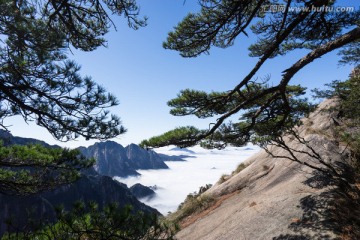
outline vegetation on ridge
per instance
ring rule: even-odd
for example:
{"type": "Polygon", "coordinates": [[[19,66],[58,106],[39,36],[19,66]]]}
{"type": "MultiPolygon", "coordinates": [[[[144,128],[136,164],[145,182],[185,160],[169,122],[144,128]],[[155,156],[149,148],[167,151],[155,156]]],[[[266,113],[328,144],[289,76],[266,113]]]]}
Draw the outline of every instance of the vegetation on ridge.
{"type": "Polygon", "coordinates": [[[176,225],[180,224],[183,220],[192,215],[195,214],[199,213],[210,207],[215,203],[215,199],[208,195],[204,194],[202,194],[212,186],[211,184],[207,184],[206,186],[202,187],[200,187],[198,192],[191,193],[187,195],[186,199],[179,205],[177,211],[173,213],[171,213],[166,217],[167,221],[168,221],[176,225]]]}
{"type": "Polygon", "coordinates": [[[173,238],[174,232],[164,223],[160,223],[157,215],[145,214],[141,212],[133,213],[131,206],[120,208],[115,204],[108,205],[100,212],[96,203],[90,203],[87,205],[78,201],[75,205],[73,212],[67,212],[60,208],[57,209],[58,215],[58,221],[54,224],[47,224],[36,222],[30,222],[32,230],[19,233],[9,233],[4,235],[2,239],[64,239],[122,239],[131,240],[135,239],[152,240],[160,239],[164,240],[173,238]]]}
{"type": "Polygon", "coordinates": [[[80,170],[92,166],[94,162],[94,159],[86,159],[85,157],[81,156],[79,151],[59,148],[51,148],[38,145],[28,145],[24,146],[14,145],[7,147],[0,145],[0,193],[8,195],[24,195],[38,192],[38,191],[51,189],[61,185],[73,182],[80,177],[80,170]]]}
{"type": "MultiPolygon", "coordinates": [[[[340,141],[350,149],[350,153],[351,163],[354,168],[360,175],[360,104],[360,74],[355,72],[360,70],[360,65],[354,69],[354,74],[351,74],[349,79],[343,82],[335,81],[327,85],[328,89],[322,90],[316,89],[314,92],[318,98],[338,98],[340,103],[329,111],[337,112],[337,118],[341,120],[341,123],[333,119],[337,123],[336,132],[340,141]]],[[[358,181],[360,184],[360,177],[358,181]]]]}

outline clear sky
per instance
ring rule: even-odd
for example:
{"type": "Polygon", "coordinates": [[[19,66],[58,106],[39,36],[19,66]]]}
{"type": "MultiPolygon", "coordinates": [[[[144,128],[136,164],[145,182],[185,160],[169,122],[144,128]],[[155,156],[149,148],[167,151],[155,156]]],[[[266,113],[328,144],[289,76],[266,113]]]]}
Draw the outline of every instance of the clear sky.
{"type": "MultiPolygon", "coordinates": [[[[248,37],[240,36],[232,47],[225,49],[212,48],[210,55],[205,55],[195,58],[183,58],[176,52],[163,49],[161,44],[166,38],[168,33],[187,13],[198,9],[197,0],[138,0],[141,10],[141,14],[149,17],[148,26],[135,31],[128,28],[124,17],[114,17],[113,19],[117,27],[117,32],[113,29],[105,36],[108,40],[108,48],[100,48],[93,52],[81,52],[73,50],[72,58],[82,66],[81,74],[91,76],[94,80],[116,96],[120,100],[120,105],[111,109],[111,112],[120,116],[124,125],[128,129],[127,133],[113,140],[125,146],[130,143],[138,143],[142,140],[183,125],[194,125],[205,129],[212,120],[199,120],[194,117],[175,117],[169,114],[169,108],[165,102],[175,97],[181,89],[189,88],[208,91],[224,91],[232,89],[247,73],[254,65],[257,59],[248,57],[248,48],[249,44],[256,41],[256,37],[252,36],[248,37]]],[[[325,83],[336,79],[343,80],[347,78],[352,68],[351,66],[339,66],[337,53],[331,53],[317,60],[300,71],[294,78],[291,83],[296,85],[300,83],[310,89],[322,87],[325,83]]],[[[82,139],[65,143],[58,142],[45,130],[33,124],[26,124],[18,117],[7,119],[5,123],[13,125],[10,129],[13,135],[40,139],[52,144],[70,147],[85,146],[92,145],[95,141],[86,141],[82,139]]],[[[257,77],[271,76],[270,82],[278,83],[282,71],[289,67],[304,54],[301,50],[272,60],[264,65],[257,77]]],[[[353,6],[359,9],[360,1],[356,0],[349,1],[339,1],[338,6],[353,6]]]]}

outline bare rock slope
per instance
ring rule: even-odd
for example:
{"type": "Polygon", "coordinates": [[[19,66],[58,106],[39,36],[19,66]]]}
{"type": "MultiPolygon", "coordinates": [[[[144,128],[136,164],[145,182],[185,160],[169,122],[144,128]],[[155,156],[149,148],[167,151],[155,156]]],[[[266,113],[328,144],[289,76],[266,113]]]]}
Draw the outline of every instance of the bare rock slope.
{"type": "MultiPolygon", "coordinates": [[[[337,228],[325,213],[329,207],[327,199],[331,198],[330,187],[315,186],[320,184],[313,170],[303,165],[285,158],[274,158],[263,150],[246,161],[251,165],[221,184],[217,184],[204,193],[219,200],[212,209],[187,219],[190,223],[183,222],[184,227],[177,235],[178,239],[195,240],[227,239],[225,240],[260,239],[338,239],[337,228]]],[[[327,100],[318,106],[318,109],[307,118],[303,120],[303,125],[297,129],[301,137],[310,142],[311,146],[328,162],[338,160],[335,153],[342,149],[340,145],[332,139],[334,122],[330,113],[321,111],[336,104],[336,100],[327,100]]],[[[292,138],[286,138],[287,144],[295,149],[309,152],[310,150],[292,138]]],[[[275,155],[288,156],[288,153],[283,149],[272,146],[271,150],[275,155]]],[[[301,161],[318,164],[306,154],[296,154],[301,161]]]]}

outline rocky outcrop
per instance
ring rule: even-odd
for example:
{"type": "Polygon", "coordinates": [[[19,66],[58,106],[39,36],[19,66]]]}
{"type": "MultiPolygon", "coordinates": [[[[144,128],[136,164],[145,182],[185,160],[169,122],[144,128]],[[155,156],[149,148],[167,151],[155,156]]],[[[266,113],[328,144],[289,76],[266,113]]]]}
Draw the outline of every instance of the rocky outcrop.
{"type": "Polygon", "coordinates": [[[111,141],[104,142],[100,142],[86,148],[82,147],[79,148],[82,154],[88,157],[93,157],[96,159],[96,163],[94,166],[95,170],[102,175],[113,177],[117,176],[122,177],[135,176],[140,174],[135,170],[144,169],[166,169],[169,167],[164,163],[164,159],[167,159],[166,155],[160,156],[155,152],[151,150],[146,150],[134,144],[131,144],[124,148],[123,146],[115,142],[111,141]]]}
{"type": "Polygon", "coordinates": [[[88,157],[92,157],[96,159],[96,163],[94,166],[94,168],[99,174],[112,177],[117,176],[121,177],[134,176],[139,175],[139,174],[134,167],[132,162],[127,158],[125,148],[121,145],[115,142],[111,141],[104,142],[100,142],[86,148],[81,146],[79,149],[84,156],[88,157]]]}
{"type": "Polygon", "coordinates": [[[139,199],[144,198],[150,199],[154,197],[155,197],[156,194],[154,190],[149,187],[143,185],[139,183],[135,184],[129,188],[132,194],[139,199]]]}
{"type": "MultiPolygon", "coordinates": [[[[272,239],[339,239],[339,231],[344,228],[351,229],[351,225],[344,224],[340,219],[343,211],[345,216],[355,210],[354,208],[345,210],[336,210],[335,215],[333,207],[341,205],[333,204],[340,195],[334,193],[334,187],[329,187],[329,178],[304,165],[288,159],[289,153],[282,148],[271,147],[270,152],[282,158],[275,158],[263,151],[246,160],[249,166],[224,182],[215,185],[203,194],[215,199],[214,205],[204,212],[190,216],[181,223],[183,228],[177,235],[177,239],[218,240],[272,239]]],[[[328,100],[319,105],[318,109],[307,118],[303,120],[303,125],[297,128],[300,137],[307,141],[314,150],[328,163],[334,164],[342,160],[339,153],[344,153],[344,147],[333,139],[334,122],[329,112],[323,110],[335,105],[336,100],[328,100]]],[[[299,143],[295,138],[285,136],[285,141],[290,147],[299,151],[296,155],[300,162],[310,163],[320,167],[319,162],[310,157],[311,150],[303,144],[299,143]]]]}
{"type": "Polygon", "coordinates": [[[136,169],[168,169],[168,167],[157,153],[151,150],[146,150],[134,144],[130,144],[126,148],[125,147],[126,155],[130,161],[132,167],[136,169]]]}

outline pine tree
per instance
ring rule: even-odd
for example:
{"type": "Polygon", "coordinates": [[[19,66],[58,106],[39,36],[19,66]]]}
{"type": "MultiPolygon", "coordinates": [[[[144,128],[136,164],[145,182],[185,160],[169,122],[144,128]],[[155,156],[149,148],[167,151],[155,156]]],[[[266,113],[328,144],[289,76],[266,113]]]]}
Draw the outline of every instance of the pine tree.
{"type": "Polygon", "coordinates": [[[241,146],[250,140],[264,145],[299,123],[299,119],[309,113],[313,107],[303,96],[306,89],[300,86],[291,86],[290,82],[294,75],[313,61],[335,50],[339,50],[343,63],[358,63],[358,59],[360,32],[360,10],[355,7],[350,11],[336,11],[336,0],[288,0],[284,1],[272,0],[203,0],[198,2],[201,6],[200,12],[188,14],[168,35],[164,48],[178,51],[182,57],[196,57],[202,54],[209,54],[212,47],[226,48],[232,46],[237,38],[242,35],[248,36],[250,31],[257,37],[257,41],[249,46],[250,56],[258,58],[257,63],[239,83],[228,91],[210,93],[188,89],[181,91],[177,97],[169,101],[168,105],[172,108],[170,113],[176,116],[194,115],[199,118],[216,117],[216,121],[204,129],[200,129],[190,126],[177,128],[162,135],[145,140],[140,144],[144,147],[159,147],[172,144],[182,147],[186,147],[200,144],[205,147],[214,148],[222,148],[228,145],[241,146]],[[278,56],[286,54],[304,48],[308,53],[282,72],[282,78],[273,80],[278,85],[271,85],[267,83],[269,79],[255,79],[256,75],[264,63],[278,56]],[[236,115],[239,120],[234,122],[227,121],[231,116],[232,120],[236,115]],[[331,12],[320,9],[333,9],[331,12]]]}
{"type": "MultiPolygon", "coordinates": [[[[4,126],[4,119],[14,116],[21,116],[26,122],[33,121],[38,125],[48,130],[56,140],[67,141],[82,137],[86,139],[96,139],[105,140],[126,132],[118,116],[110,114],[108,108],[118,104],[117,99],[89,77],[83,77],[80,73],[80,66],[67,58],[71,48],[87,51],[92,51],[101,46],[106,46],[105,34],[114,26],[109,14],[123,16],[127,19],[129,27],[136,29],[146,25],[146,19],[139,18],[139,8],[134,0],[118,0],[102,1],[98,0],[84,1],[66,0],[62,1],[50,0],[29,1],[25,0],[1,0],[0,6],[0,127],[8,131],[8,126],[4,126]]],[[[92,164],[93,160],[85,161],[78,152],[65,149],[49,149],[39,146],[11,147],[0,146],[0,192],[10,194],[27,194],[73,181],[79,177],[79,170],[92,164]]]]}

